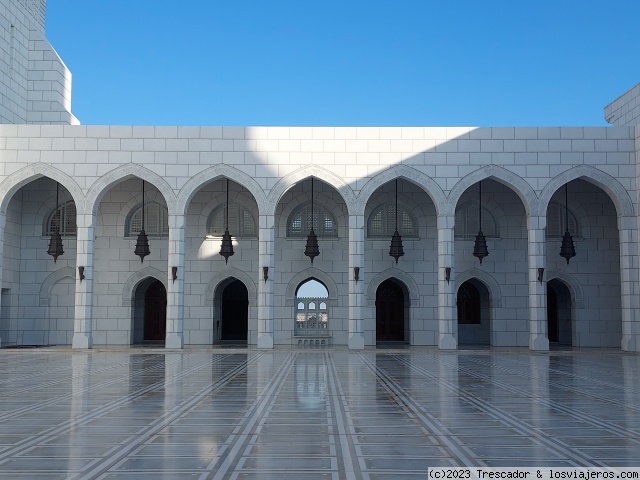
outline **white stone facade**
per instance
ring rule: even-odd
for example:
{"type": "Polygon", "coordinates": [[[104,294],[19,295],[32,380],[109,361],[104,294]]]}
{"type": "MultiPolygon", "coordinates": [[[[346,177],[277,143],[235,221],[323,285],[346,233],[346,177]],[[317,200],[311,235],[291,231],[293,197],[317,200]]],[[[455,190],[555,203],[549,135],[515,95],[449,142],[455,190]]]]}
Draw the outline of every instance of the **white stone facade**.
{"type": "MultiPolygon", "coordinates": [[[[146,295],[154,278],[166,293],[166,348],[211,344],[220,338],[224,293],[234,278],[246,288],[246,343],[262,348],[298,344],[294,332],[297,287],[312,277],[328,288],[328,344],[360,349],[388,339],[450,350],[465,342],[548,350],[549,340],[584,347],[618,347],[632,351],[640,350],[638,239],[638,130],[631,118],[614,127],[501,128],[341,127],[201,127],[79,126],[67,107],[59,125],[5,99],[29,97],[28,78],[39,71],[35,62],[16,91],[3,95],[4,126],[0,124],[0,250],[2,283],[0,333],[3,344],[52,344],[88,348],[94,345],[127,345],[141,342],[146,295]],[[297,209],[311,200],[311,178],[314,182],[314,206],[330,218],[336,235],[319,236],[320,255],[312,263],[304,254],[306,235],[293,236],[288,225],[297,209]],[[397,263],[389,255],[390,236],[372,234],[373,214],[395,202],[397,178],[399,204],[416,231],[403,237],[405,255],[397,263]],[[141,179],[146,183],[146,199],[166,214],[168,229],[149,238],[151,254],[142,261],[134,254],[136,236],[130,230],[131,217],[142,204],[141,179]],[[221,237],[208,235],[211,216],[225,203],[229,179],[229,202],[246,218],[245,233],[233,232],[235,253],[226,263],[218,253],[221,237]],[[48,223],[56,207],[56,181],[60,186],[58,205],[72,201],[76,211],[77,232],[63,237],[64,254],[55,261],[48,254],[48,223]],[[390,278],[400,293],[402,328],[394,338],[380,336],[384,287],[390,278]],[[480,181],[483,208],[489,254],[481,263],[472,255],[475,231],[459,227],[474,225],[480,181]],[[566,184],[577,255],[568,263],[559,256],[566,184]],[[459,324],[460,287],[466,283],[479,296],[476,304],[479,323],[459,324]],[[553,325],[560,338],[549,333],[551,311],[559,323],[553,325]]],[[[22,2],[3,0],[3,29],[14,11],[27,18],[22,2]]],[[[70,105],[70,96],[53,80],[45,86],[60,105],[70,105]]],[[[637,104],[640,92],[636,85],[624,99],[624,105],[637,104]]],[[[608,113],[629,107],[614,105],[608,113]]]]}

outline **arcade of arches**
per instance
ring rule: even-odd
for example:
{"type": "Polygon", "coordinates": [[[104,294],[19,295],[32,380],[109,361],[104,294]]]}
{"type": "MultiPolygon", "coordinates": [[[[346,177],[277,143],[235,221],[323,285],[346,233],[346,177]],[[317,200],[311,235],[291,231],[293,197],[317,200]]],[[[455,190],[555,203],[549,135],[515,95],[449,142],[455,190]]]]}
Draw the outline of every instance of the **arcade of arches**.
{"type": "Polygon", "coordinates": [[[154,342],[174,347],[231,343],[270,347],[280,345],[345,345],[356,348],[391,342],[454,348],[460,343],[545,349],[552,344],[598,347],[620,347],[623,335],[619,229],[616,208],[608,194],[585,178],[569,181],[570,201],[566,206],[563,184],[550,196],[544,225],[537,229],[517,191],[502,181],[485,177],[481,200],[477,181],[458,193],[455,211],[447,218],[425,187],[403,178],[397,182],[387,181],[371,191],[363,207],[362,226],[351,217],[342,192],[317,177],[311,199],[310,177],[295,182],[281,192],[272,216],[263,214],[253,193],[238,182],[220,176],[203,183],[191,194],[184,216],[169,212],[166,196],[149,180],[143,199],[140,178],[129,177],[114,181],[96,196],[94,213],[81,215],[70,192],[62,185],[56,202],[56,181],[40,176],[16,189],[7,202],[4,234],[0,335],[5,345],[121,345],[154,342]],[[151,253],[141,262],[133,253],[141,227],[143,203],[151,253]],[[481,263],[472,255],[480,212],[490,254],[481,263]],[[566,217],[578,254],[568,263],[558,255],[562,235],[567,227],[566,217]],[[321,253],[312,264],[304,254],[307,229],[314,225],[321,253]],[[56,229],[61,232],[64,252],[55,262],[46,252],[50,233],[56,229]],[[397,263],[388,254],[391,234],[397,227],[403,237],[404,254],[397,263]],[[222,229],[232,232],[234,254],[226,261],[219,255],[222,229]],[[321,286],[322,293],[312,298],[300,297],[297,290],[311,279],[321,286]],[[92,280],[77,278],[78,263],[85,263],[84,276],[92,269],[92,280]],[[352,243],[359,244],[355,255],[349,247],[352,243]],[[171,247],[180,242],[182,252],[171,247]],[[545,265],[541,279],[538,265],[545,265]]]}

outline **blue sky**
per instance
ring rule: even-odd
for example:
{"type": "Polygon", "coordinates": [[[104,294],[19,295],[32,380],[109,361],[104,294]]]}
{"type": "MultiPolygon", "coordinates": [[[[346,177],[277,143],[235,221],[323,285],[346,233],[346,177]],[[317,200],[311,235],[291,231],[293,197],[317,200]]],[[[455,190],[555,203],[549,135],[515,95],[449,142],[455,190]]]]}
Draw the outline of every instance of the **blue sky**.
{"type": "Polygon", "coordinates": [[[48,0],[46,35],[73,73],[73,111],[83,124],[177,125],[355,125],[496,126],[605,125],[602,107],[640,81],[640,2],[636,0],[495,0],[480,1],[378,0],[190,0],[186,2],[162,0],[48,0]]]}

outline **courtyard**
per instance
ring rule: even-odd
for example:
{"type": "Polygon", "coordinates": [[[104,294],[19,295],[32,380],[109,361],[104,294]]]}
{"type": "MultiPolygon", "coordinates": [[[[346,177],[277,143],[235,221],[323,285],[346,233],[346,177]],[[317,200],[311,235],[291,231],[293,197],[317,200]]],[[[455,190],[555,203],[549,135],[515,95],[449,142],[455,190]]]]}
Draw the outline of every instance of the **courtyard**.
{"type": "Polygon", "coordinates": [[[412,347],[367,349],[359,352],[345,349],[279,349],[205,348],[174,351],[157,348],[101,349],[86,351],[52,348],[0,349],[0,478],[61,479],[341,479],[425,479],[428,467],[467,466],[507,467],[528,466],[637,466],[640,453],[640,357],[618,350],[578,349],[538,353],[523,349],[470,349],[453,351],[412,347]]]}

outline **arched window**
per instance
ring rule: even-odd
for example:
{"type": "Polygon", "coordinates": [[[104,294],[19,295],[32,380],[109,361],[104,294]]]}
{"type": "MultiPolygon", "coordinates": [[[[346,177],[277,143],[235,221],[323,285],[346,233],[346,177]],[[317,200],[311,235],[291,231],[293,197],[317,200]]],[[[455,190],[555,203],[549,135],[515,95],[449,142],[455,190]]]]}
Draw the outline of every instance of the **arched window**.
{"type": "MultiPolygon", "coordinates": [[[[250,212],[241,205],[234,202],[230,202],[229,209],[229,216],[228,223],[230,234],[237,238],[246,237],[257,237],[256,227],[256,223],[250,212]]],[[[225,227],[226,202],[214,209],[209,216],[207,223],[207,235],[216,237],[224,235],[225,227]]]]}
{"type": "MultiPolygon", "coordinates": [[[[299,205],[290,215],[287,222],[287,237],[307,237],[312,223],[311,214],[311,201],[299,205]]],[[[313,222],[313,228],[315,233],[319,238],[338,237],[338,231],[336,221],[329,211],[321,205],[314,203],[313,222]]]]}
{"type": "MultiPolygon", "coordinates": [[[[153,201],[145,202],[145,233],[150,236],[168,236],[169,231],[168,220],[168,208],[153,201]]],[[[135,236],[139,234],[142,228],[142,204],[139,204],[131,210],[126,223],[126,236],[135,236]]]]}
{"type": "MultiPolygon", "coordinates": [[[[546,236],[549,238],[562,238],[566,229],[566,220],[565,205],[557,202],[551,202],[547,209],[547,221],[546,236]]],[[[580,229],[575,215],[569,209],[569,231],[572,236],[576,237],[580,237],[580,229]]]]}
{"type": "MultiPolygon", "coordinates": [[[[455,238],[464,239],[474,239],[479,230],[479,220],[478,203],[472,201],[461,204],[457,207],[455,215],[455,228],[454,232],[455,238]]],[[[485,236],[491,238],[495,238],[499,237],[498,226],[493,216],[487,208],[482,207],[482,229],[485,236]]]]}
{"type": "MultiPolygon", "coordinates": [[[[382,237],[387,238],[392,236],[396,227],[395,201],[389,201],[375,208],[369,216],[367,224],[369,237],[382,237]]],[[[397,223],[399,232],[402,237],[418,237],[417,223],[406,207],[398,203],[398,212],[397,223]]]]}
{"type": "Polygon", "coordinates": [[[296,294],[295,329],[294,333],[299,336],[310,335],[329,335],[328,326],[328,291],[324,285],[315,279],[309,279],[300,285],[296,294]]]}
{"type": "Polygon", "coordinates": [[[59,205],[57,209],[52,210],[46,218],[43,230],[43,235],[47,236],[50,235],[59,228],[59,232],[61,236],[75,236],[77,232],[76,219],[76,207],[74,201],[72,200],[59,205]]]}

